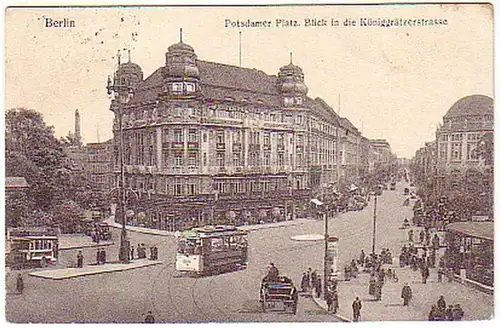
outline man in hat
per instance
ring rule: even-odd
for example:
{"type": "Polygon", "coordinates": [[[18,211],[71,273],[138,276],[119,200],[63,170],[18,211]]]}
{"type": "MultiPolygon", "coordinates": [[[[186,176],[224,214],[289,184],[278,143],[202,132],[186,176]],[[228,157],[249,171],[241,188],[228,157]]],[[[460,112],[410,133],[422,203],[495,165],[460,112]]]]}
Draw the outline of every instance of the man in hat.
{"type": "Polygon", "coordinates": [[[360,311],[362,307],[362,304],[360,299],[358,298],[360,297],[356,297],[352,304],[353,314],[353,322],[358,322],[360,318],[360,311]]]}
{"type": "Polygon", "coordinates": [[[144,323],[155,323],[155,319],[151,311],[147,311],[149,312],[147,313],[145,318],[144,323]]]}
{"type": "Polygon", "coordinates": [[[78,268],[82,268],[83,266],[83,255],[82,250],[79,250],[77,256],[77,266],[78,268]]]}
{"type": "Polygon", "coordinates": [[[409,306],[409,301],[411,300],[412,296],[412,290],[408,283],[404,283],[401,294],[401,298],[403,299],[403,306],[409,306]]]}
{"type": "Polygon", "coordinates": [[[18,294],[22,294],[22,293],[24,289],[24,283],[23,278],[21,273],[19,273],[16,280],[16,290],[18,294]]]}

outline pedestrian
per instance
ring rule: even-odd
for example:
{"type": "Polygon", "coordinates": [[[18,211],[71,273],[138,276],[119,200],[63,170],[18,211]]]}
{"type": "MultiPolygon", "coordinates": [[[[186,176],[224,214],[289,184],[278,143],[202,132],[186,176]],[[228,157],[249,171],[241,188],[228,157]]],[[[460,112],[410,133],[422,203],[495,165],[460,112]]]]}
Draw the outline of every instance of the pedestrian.
{"type": "Polygon", "coordinates": [[[97,248],[96,257],[97,265],[101,264],[101,249],[99,248],[97,248]]]}
{"type": "Polygon", "coordinates": [[[130,250],[130,259],[133,260],[134,258],[134,247],[135,246],[131,245],[130,250]]]}
{"type": "Polygon", "coordinates": [[[360,297],[356,297],[352,304],[353,314],[353,320],[354,322],[358,322],[360,318],[360,311],[362,307],[362,304],[360,299],[358,298],[360,297]]]}
{"type": "Polygon", "coordinates": [[[148,259],[153,260],[154,260],[154,248],[152,245],[150,248],[150,258],[148,259]]]}
{"type": "Polygon", "coordinates": [[[320,299],[322,287],[322,283],[321,276],[319,275],[317,275],[315,283],[316,284],[315,287],[316,297],[320,299]]]}
{"type": "Polygon", "coordinates": [[[408,232],[408,239],[411,244],[413,241],[413,235],[414,233],[412,229],[411,228],[408,232]]]}
{"type": "Polygon", "coordinates": [[[376,281],[374,276],[373,274],[370,278],[369,283],[369,295],[370,295],[374,296],[375,294],[375,285],[376,281]]]}
{"type": "Polygon", "coordinates": [[[440,309],[443,313],[446,309],[446,305],[447,305],[443,295],[441,295],[438,300],[437,302],[437,306],[439,310],[440,309]]]}
{"type": "Polygon", "coordinates": [[[382,298],[382,283],[379,281],[378,280],[375,284],[375,299],[376,301],[380,301],[382,298]]]}
{"type": "Polygon", "coordinates": [[[136,249],[137,249],[137,257],[138,259],[142,258],[141,255],[142,257],[141,246],[139,242],[136,249]]]}
{"type": "Polygon", "coordinates": [[[453,321],[453,305],[449,305],[447,309],[446,308],[445,317],[448,322],[449,321],[453,321]]]}
{"type": "Polygon", "coordinates": [[[399,266],[401,267],[405,267],[406,263],[407,263],[406,260],[405,253],[403,252],[401,252],[399,256],[399,266]]]}
{"type": "Polygon", "coordinates": [[[142,249],[141,247],[142,251],[142,258],[145,258],[143,259],[147,258],[146,249],[146,247],[144,243],[142,243],[141,245],[142,249]]]}
{"type": "Polygon", "coordinates": [[[439,269],[438,267],[437,275],[437,279],[438,283],[441,283],[442,281],[443,273],[444,269],[440,267],[439,269]]]}
{"type": "Polygon", "coordinates": [[[309,267],[306,273],[307,277],[308,287],[312,289],[313,285],[312,287],[312,269],[310,268],[309,267]]]}
{"type": "Polygon", "coordinates": [[[333,307],[333,292],[328,289],[326,293],[325,299],[327,306],[327,311],[328,313],[332,312],[333,307]]]}
{"type": "Polygon", "coordinates": [[[347,266],[347,264],[344,268],[345,281],[350,281],[351,275],[351,271],[350,266],[347,266]]]}
{"type": "Polygon", "coordinates": [[[332,301],[333,313],[336,314],[339,307],[339,298],[337,290],[335,288],[332,293],[332,301]]]}
{"type": "Polygon", "coordinates": [[[154,256],[153,260],[158,260],[158,247],[156,246],[153,247],[154,256]]]}
{"type": "Polygon", "coordinates": [[[77,266],[78,268],[82,268],[83,266],[83,254],[81,250],[80,249],[77,255],[77,266]]]}
{"type": "Polygon", "coordinates": [[[429,313],[428,318],[429,321],[437,321],[438,319],[438,313],[437,306],[434,304],[433,304],[429,313]]]}
{"type": "Polygon", "coordinates": [[[378,281],[382,284],[385,282],[386,274],[383,268],[379,271],[378,277],[378,281]]]}
{"type": "Polygon", "coordinates": [[[18,294],[22,294],[22,293],[24,289],[24,283],[23,278],[21,273],[18,273],[18,275],[16,281],[16,290],[18,294]]]}
{"type": "Polygon", "coordinates": [[[419,234],[420,242],[422,244],[423,244],[425,236],[425,234],[424,230],[421,230],[419,234]]]}
{"type": "Polygon", "coordinates": [[[440,247],[440,239],[437,233],[435,233],[433,239],[432,237],[432,242],[433,250],[438,250],[440,247]]]}
{"type": "Polygon", "coordinates": [[[106,253],[105,249],[102,249],[101,252],[101,264],[105,264],[106,262],[106,253]]]}
{"type": "Polygon", "coordinates": [[[365,258],[366,256],[364,251],[362,248],[359,258],[359,264],[363,266],[364,266],[365,258]]]}
{"type": "Polygon", "coordinates": [[[463,309],[462,309],[460,304],[456,304],[453,309],[452,316],[453,321],[460,321],[462,318],[464,314],[464,313],[463,309]]]}
{"type": "Polygon", "coordinates": [[[423,265],[422,270],[421,268],[422,282],[424,284],[428,283],[427,282],[427,280],[430,274],[429,269],[426,265],[423,265]]]}
{"type": "Polygon", "coordinates": [[[401,297],[403,300],[403,306],[409,306],[409,301],[411,300],[412,296],[412,290],[408,283],[404,283],[404,285],[401,292],[401,297]]]}
{"type": "Polygon", "coordinates": [[[155,319],[151,311],[148,311],[148,312],[145,318],[144,323],[155,323],[155,319]]]}
{"type": "Polygon", "coordinates": [[[304,272],[301,280],[301,288],[302,292],[307,292],[308,285],[308,281],[306,272],[304,272]]]}

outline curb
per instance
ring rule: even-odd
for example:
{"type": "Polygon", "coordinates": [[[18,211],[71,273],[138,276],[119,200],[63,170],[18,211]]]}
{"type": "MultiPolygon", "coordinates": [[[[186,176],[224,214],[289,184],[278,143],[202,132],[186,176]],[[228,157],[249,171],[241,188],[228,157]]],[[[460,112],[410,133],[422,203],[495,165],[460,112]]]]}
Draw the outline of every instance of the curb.
{"type": "MultiPolygon", "coordinates": [[[[174,232],[158,230],[154,230],[145,228],[139,228],[132,226],[126,225],[126,230],[128,231],[140,233],[153,235],[170,236],[175,236],[174,232]]],[[[238,228],[243,229],[249,231],[256,231],[266,229],[280,228],[285,227],[301,225],[308,222],[308,220],[302,220],[298,221],[288,221],[293,223],[283,225],[267,226],[264,224],[260,224],[263,226],[248,228],[244,226],[238,226],[238,228]]],[[[122,228],[122,224],[114,222],[108,222],[109,225],[115,228],[120,229],[122,228]]]]}
{"type": "Polygon", "coordinates": [[[116,243],[112,242],[107,242],[105,243],[98,244],[92,245],[87,245],[75,246],[63,247],[59,247],[59,250],[68,250],[79,249],[92,248],[103,247],[113,245],[116,243]]]}
{"type": "MultiPolygon", "coordinates": [[[[333,316],[343,322],[352,322],[352,320],[348,318],[338,314],[339,313],[332,314],[334,313],[327,313],[333,316]]],[[[320,299],[313,297],[312,298],[312,299],[316,304],[317,305],[324,310],[328,312],[326,308],[320,303],[320,299]]]]}
{"type": "Polygon", "coordinates": [[[158,265],[162,264],[164,263],[160,261],[151,263],[139,264],[137,266],[126,268],[116,268],[104,269],[100,271],[90,272],[74,273],[70,275],[66,276],[56,277],[49,277],[43,275],[43,271],[37,272],[32,272],[28,274],[31,276],[36,277],[44,279],[55,280],[61,280],[70,279],[78,277],[95,275],[108,273],[121,272],[141,268],[158,265]]]}

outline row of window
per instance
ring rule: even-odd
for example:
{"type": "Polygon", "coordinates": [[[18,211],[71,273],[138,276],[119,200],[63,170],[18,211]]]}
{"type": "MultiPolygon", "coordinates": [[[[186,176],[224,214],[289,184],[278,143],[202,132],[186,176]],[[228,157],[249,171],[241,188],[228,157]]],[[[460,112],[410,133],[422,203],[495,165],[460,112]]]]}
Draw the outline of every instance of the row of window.
{"type": "MultiPolygon", "coordinates": [[[[448,140],[455,141],[461,141],[465,138],[463,133],[453,133],[451,134],[442,134],[441,137],[441,141],[450,141],[448,140]]],[[[482,135],[483,134],[475,133],[468,133],[464,135],[468,136],[467,137],[467,140],[472,141],[480,140],[482,135]]]]}
{"type": "MultiPolygon", "coordinates": [[[[450,161],[458,161],[462,160],[463,154],[463,144],[460,142],[453,142],[451,145],[450,161]]],[[[466,143],[466,160],[478,160],[479,156],[477,152],[477,143],[466,143]]],[[[446,143],[441,143],[440,146],[439,157],[446,161],[448,158],[448,149],[446,143]]]]}

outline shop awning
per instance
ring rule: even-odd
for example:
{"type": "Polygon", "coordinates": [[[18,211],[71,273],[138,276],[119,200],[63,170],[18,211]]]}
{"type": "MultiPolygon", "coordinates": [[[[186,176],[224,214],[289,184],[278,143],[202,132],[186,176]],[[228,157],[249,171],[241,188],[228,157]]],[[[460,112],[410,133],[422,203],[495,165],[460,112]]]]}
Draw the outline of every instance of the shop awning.
{"type": "Polygon", "coordinates": [[[493,241],[494,235],[494,222],[457,222],[453,223],[447,225],[446,229],[451,232],[458,233],[456,234],[464,235],[487,240],[493,241]]]}
{"type": "Polygon", "coordinates": [[[322,206],[323,204],[323,202],[317,199],[311,199],[311,202],[317,206],[322,206]]]}

